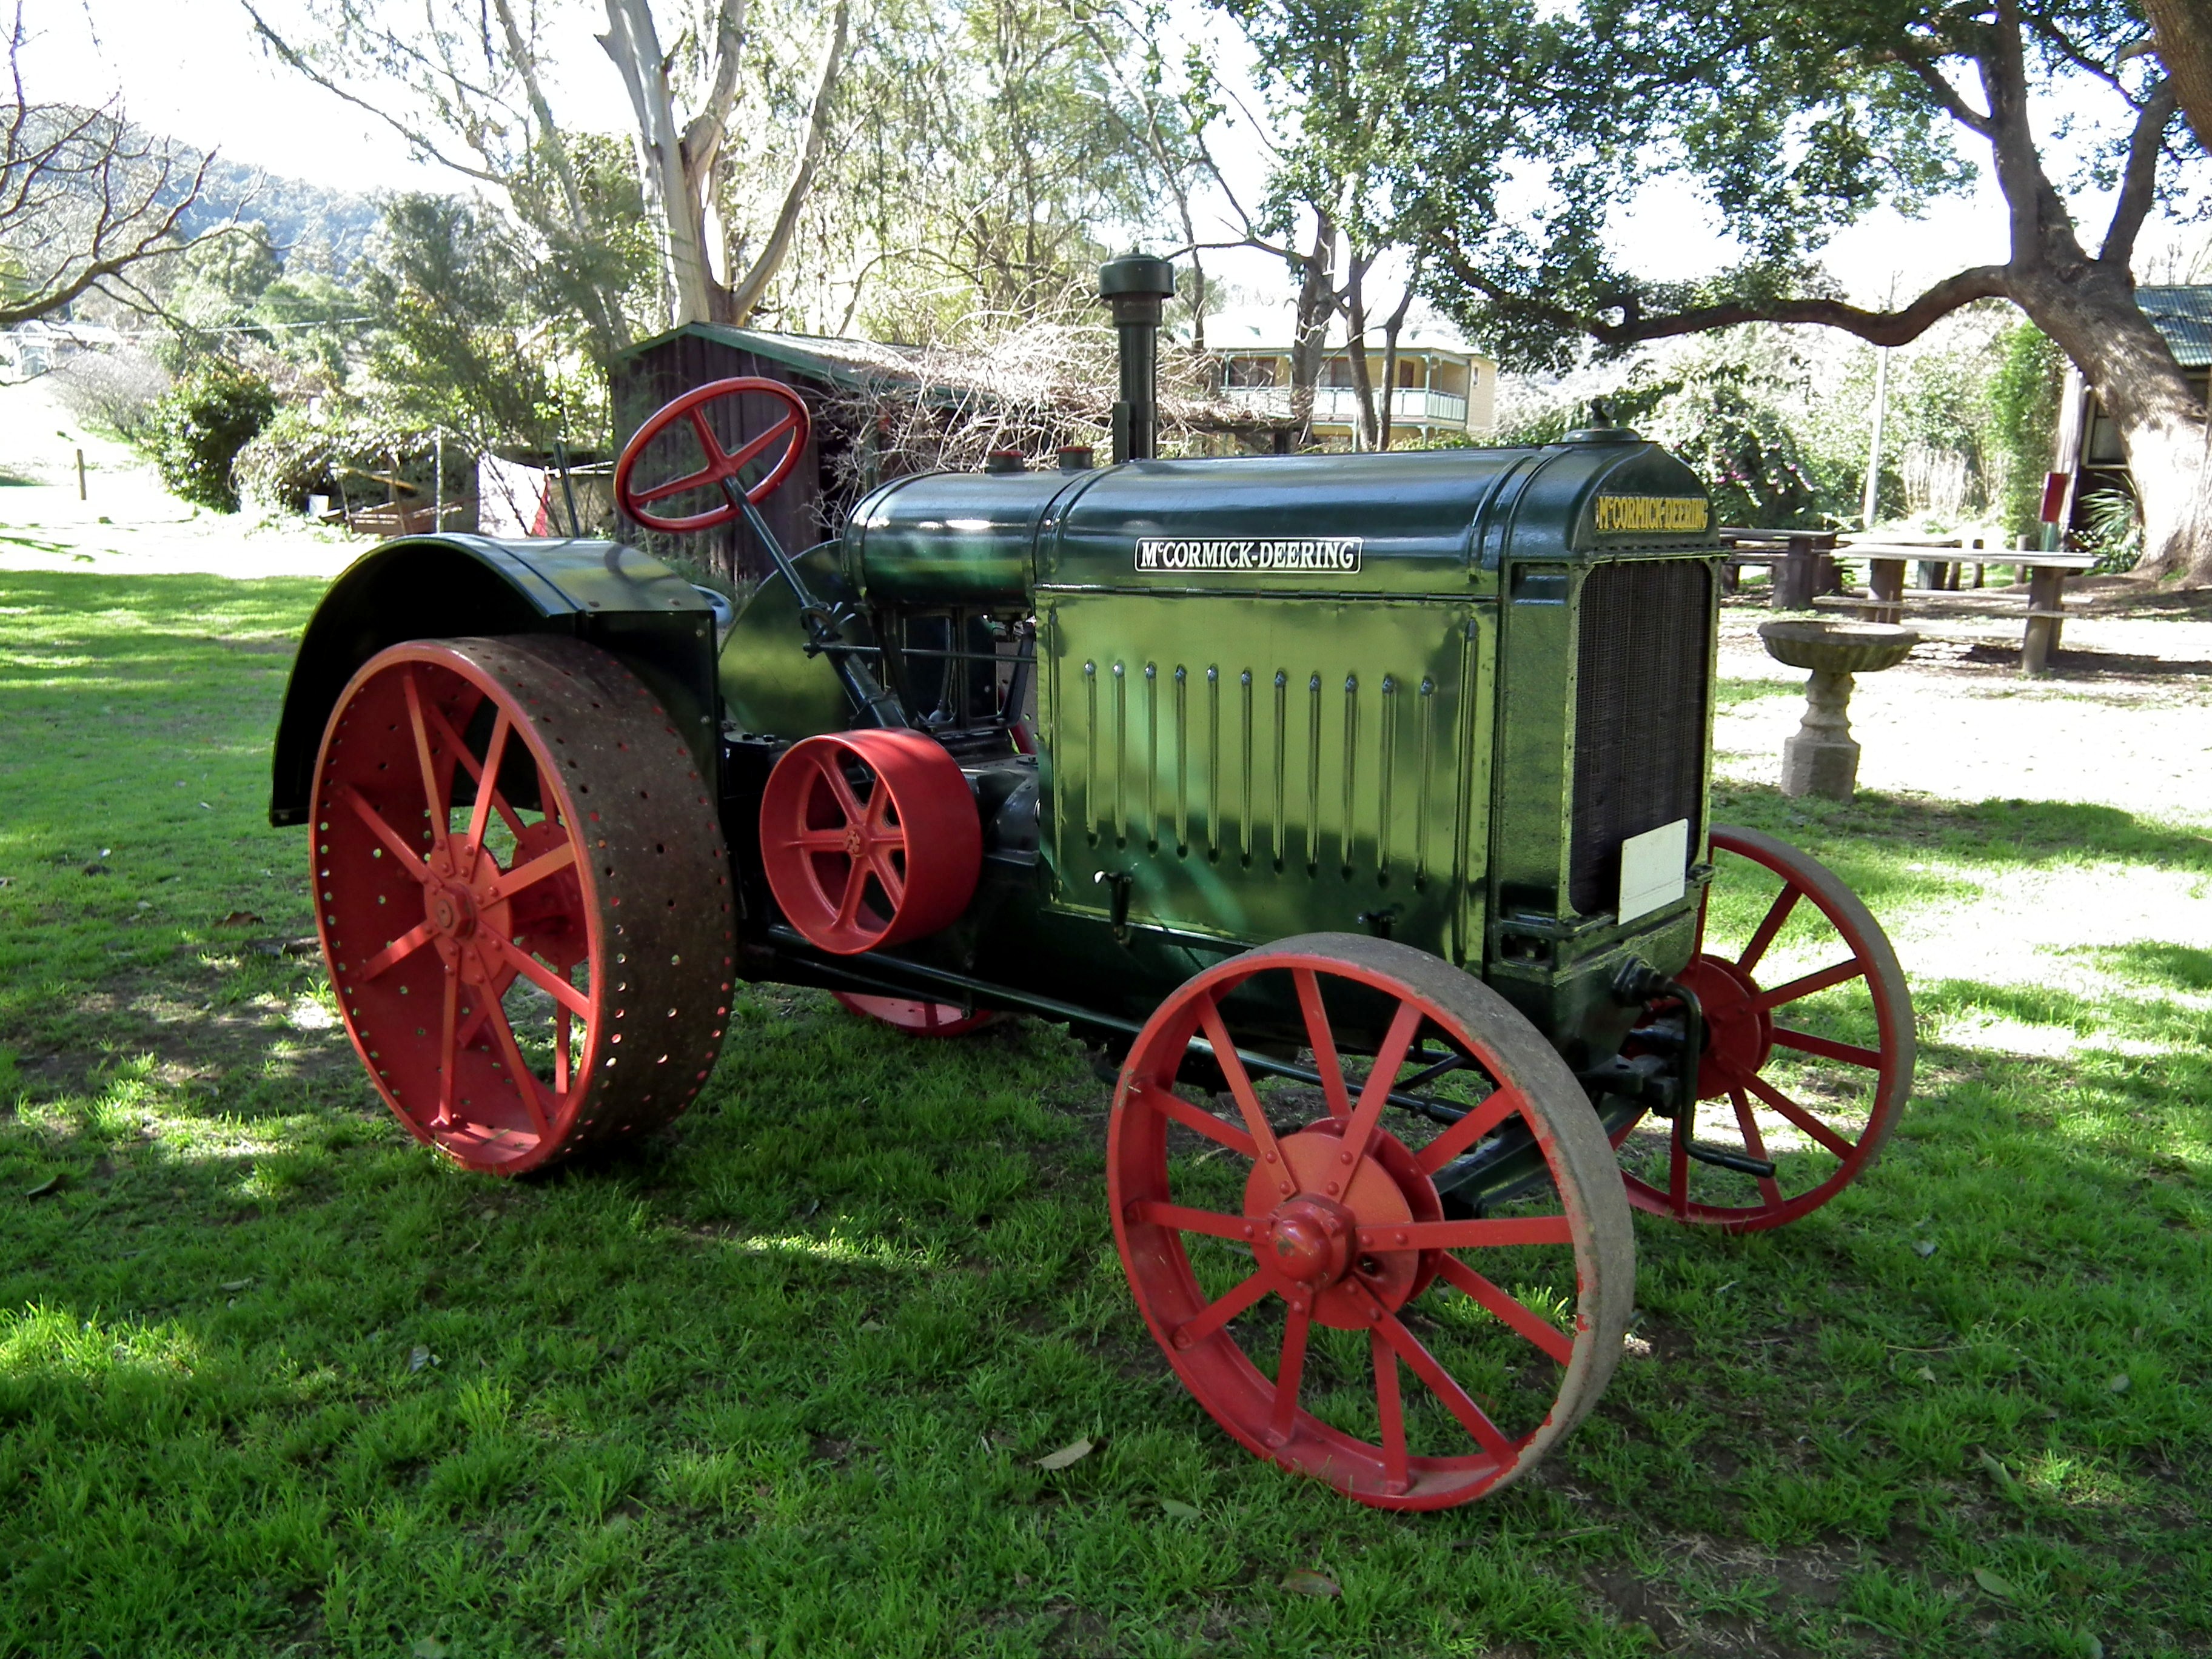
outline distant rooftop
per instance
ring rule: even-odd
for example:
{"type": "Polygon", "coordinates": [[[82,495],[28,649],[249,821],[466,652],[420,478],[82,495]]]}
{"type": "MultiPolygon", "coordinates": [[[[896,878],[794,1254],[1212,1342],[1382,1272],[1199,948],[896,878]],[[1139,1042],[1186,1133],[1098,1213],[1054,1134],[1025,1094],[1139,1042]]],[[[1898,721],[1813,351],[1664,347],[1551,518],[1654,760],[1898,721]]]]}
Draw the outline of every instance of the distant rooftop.
{"type": "Polygon", "coordinates": [[[2212,285],[2138,287],[2136,292],[2137,304],[2165,339],[2182,368],[2194,369],[2212,366],[2212,285]]]}

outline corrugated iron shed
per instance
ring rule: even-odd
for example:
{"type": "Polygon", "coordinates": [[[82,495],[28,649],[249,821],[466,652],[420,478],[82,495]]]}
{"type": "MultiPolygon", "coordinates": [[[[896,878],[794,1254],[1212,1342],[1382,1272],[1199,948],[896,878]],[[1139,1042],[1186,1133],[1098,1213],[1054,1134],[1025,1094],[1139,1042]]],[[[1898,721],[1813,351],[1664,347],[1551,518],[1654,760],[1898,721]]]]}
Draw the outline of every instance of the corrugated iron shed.
{"type": "Polygon", "coordinates": [[[2164,337],[2183,368],[2199,369],[2212,366],[2212,285],[2138,287],[2136,296],[2138,305],[2164,337]]]}

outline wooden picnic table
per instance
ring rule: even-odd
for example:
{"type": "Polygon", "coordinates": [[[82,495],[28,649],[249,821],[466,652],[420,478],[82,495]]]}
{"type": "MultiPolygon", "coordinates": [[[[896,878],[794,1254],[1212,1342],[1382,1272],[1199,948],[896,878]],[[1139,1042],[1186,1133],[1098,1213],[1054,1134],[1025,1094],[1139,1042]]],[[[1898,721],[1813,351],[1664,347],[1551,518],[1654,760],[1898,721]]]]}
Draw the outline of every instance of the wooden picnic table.
{"type": "Polygon", "coordinates": [[[1904,615],[1905,570],[1908,562],[1921,564],[1923,589],[1935,586],[1927,579],[1936,569],[1977,565],[1977,586],[1981,586],[1981,567],[2008,562],[2027,572],[2027,605],[2021,651],[2021,672],[2031,676],[2042,673],[2063,631],[2063,580],[2095,567],[2094,555],[1962,546],[1958,539],[1936,543],[1899,538],[1880,541],[1845,540],[1834,532],[1751,531],[1723,527],[1719,536],[1730,548],[1729,564],[1767,562],[1775,574],[1773,605],[1783,609],[1849,609],[1870,622],[1898,623],[1904,615]],[[1868,599],[1857,599],[1840,594],[1840,582],[1829,576],[1838,558],[1864,559],[1868,567],[1868,599]]]}

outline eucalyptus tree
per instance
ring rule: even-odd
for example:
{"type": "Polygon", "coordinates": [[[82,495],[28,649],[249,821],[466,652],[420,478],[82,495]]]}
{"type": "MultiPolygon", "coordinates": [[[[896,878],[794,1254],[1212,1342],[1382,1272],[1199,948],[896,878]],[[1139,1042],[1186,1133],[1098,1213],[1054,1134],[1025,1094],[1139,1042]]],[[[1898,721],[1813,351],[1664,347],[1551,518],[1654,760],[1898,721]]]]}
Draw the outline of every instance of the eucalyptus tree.
{"type": "Polygon", "coordinates": [[[1881,345],[1901,345],[1961,306],[1991,297],[2012,301],[2068,354],[2113,416],[2129,456],[2146,525],[2147,568],[2212,569],[2212,514],[2203,512],[2205,405],[2135,300],[2133,264],[2143,226],[2159,207],[2199,211],[2203,148],[2176,119],[2177,92],[2134,0],[1437,0],[1422,7],[1404,81],[1420,115],[1391,169],[1392,199],[1424,255],[1426,290],[1449,313],[1519,364],[1559,364],[1594,343],[1601,351],[1758,320],[1832,325],[1881,345]],[[1927,216],[1986,168],[2007,205],[2007,257],[1955,270],[1903,303],[1877,309],[1847,304],[1820,264],[1823,245],[1881,206],[1927,216]],[[1669,177],[1692,184],[1729,239],[1729,263],[1699,281],[1665,282],[1637,270],[1620,234],[1621,216],[1650,186],[1669,177]]]}

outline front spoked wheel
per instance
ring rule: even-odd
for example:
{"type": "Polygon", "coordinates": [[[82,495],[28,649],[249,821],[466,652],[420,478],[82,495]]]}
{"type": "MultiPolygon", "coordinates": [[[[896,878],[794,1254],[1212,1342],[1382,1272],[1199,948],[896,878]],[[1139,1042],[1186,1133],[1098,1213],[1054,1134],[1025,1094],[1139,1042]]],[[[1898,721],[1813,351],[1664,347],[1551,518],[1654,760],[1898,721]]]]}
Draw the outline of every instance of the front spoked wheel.
{"type": "Polygon", "coordinates": [[[1411,946],[1353,935],[1317,933],[1240,956],[1194,978],[1161,1006],[1137,1039],[1121,1073],[1109,1132],[1109,1196],[1122,1261],[1145,1319],[1183,1382],[1222,1426],[1253,1452],[1380,1508],[1430,1510],[1467,1502],[1522,1474],[1592,1407],[1617,1363],[1633,1299],[1630,1217],[1604,1133],[1570,1071],[1528,1022],[1481,983],[1411,946]],[[1502,1145],[1541,1160],[1534,1193],[1477,1216],[1448,1217],[1436,1178],[1502,1145]],[[1304,1027],[1306,1085],[1284,1084],[1240,1059],[1235,1031],[1255,1022],[1304,1027]],[[1228,1098],[1218,1111],[1176,1085],[1194,1041],[1209,1043],[1228,1098]]]}
{"type": "MultiPolygon", "coordinates": [[[[1734,1231],[1763,1231],[1794,1221],[1822,1205],[1870,1167],[1910,1097],[1916,1057],[1913,1011],[1904,975],[1888,940],[1862,901],[1834,873],[1799,849],[1760,831],[1716,825],[1710,833],[1715,874],[1702,899],[1695,957],[1678,977],[1698,998],[1705,1026],[1695,1142],[1776,1165],[1771,1178],[1693,1162],[1673,1134],[1637,1131],[1638,1119],[1615,1130],[1631,1204],[1647,1212],[1734,1231]]],[[[1680,1012],[1664,999],[1650,1012],[1662,1021],[1680,1012]]]]}

